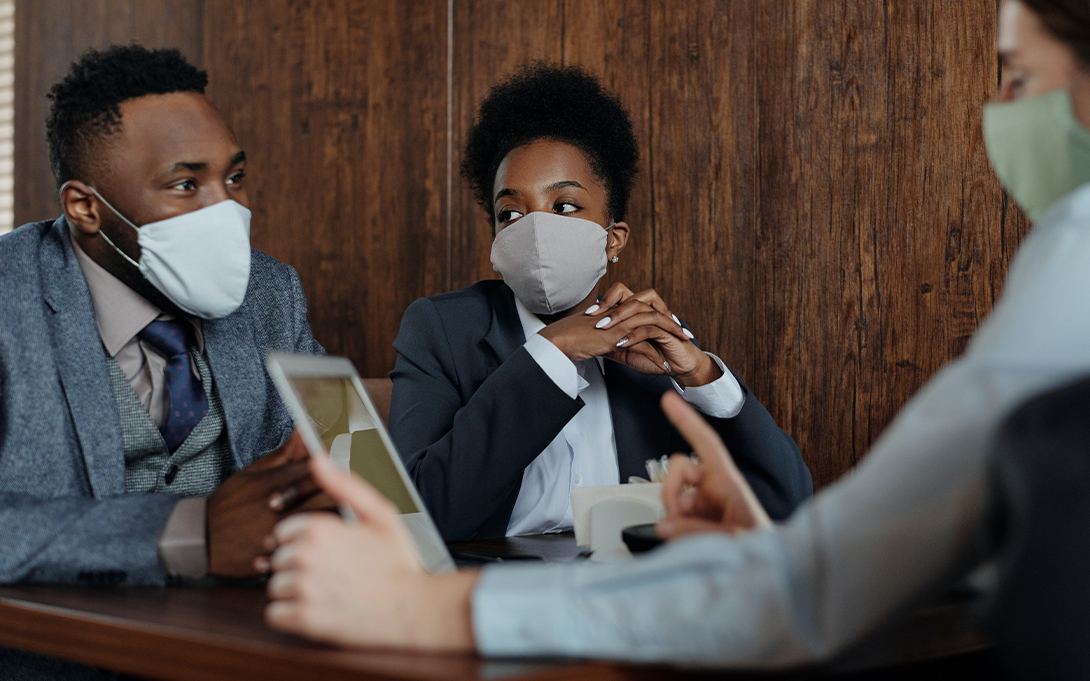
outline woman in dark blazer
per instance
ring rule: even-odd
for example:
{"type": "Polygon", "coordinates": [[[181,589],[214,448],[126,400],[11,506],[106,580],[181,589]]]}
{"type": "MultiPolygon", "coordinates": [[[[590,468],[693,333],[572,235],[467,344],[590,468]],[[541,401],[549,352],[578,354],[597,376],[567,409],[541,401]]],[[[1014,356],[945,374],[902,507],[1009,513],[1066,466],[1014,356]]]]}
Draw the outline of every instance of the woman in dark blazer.
{"type": "Polygon", "coordinates": [[[534,64],[492,89],[468,138],[463,169],[493,225],[492,263],[504,280],[486,280],[454,292],[417,300],[406,311],[394,346],[397,352],[390,420],[391,435],[444,538],[448,541],[564,530],[572,526],[569,491],[577,486],[624,483],[632,476],[646,476],[645,461],[688,448],[658,407],[660,394],[674,389],[703,413],[725,442],[771,517],[784,518],[813,491],[810,475],[795,445],[741,381],[717,357],[700,351],[688,330],[653,289],[634,293],[620,283],[600,292],[607,262],[617,262],[630,234],[624,217],[639,159],[628,113],[594,78],[577,69],[534,64]]]}

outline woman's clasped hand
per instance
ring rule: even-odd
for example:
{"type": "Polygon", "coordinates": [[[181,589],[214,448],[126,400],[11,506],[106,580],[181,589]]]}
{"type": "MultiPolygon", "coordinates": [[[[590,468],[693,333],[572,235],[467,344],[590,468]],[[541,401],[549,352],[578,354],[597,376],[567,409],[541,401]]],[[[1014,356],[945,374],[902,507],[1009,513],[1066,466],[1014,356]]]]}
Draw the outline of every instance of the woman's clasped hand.
{"type": "Polygon", "coordinates": [[[693,335],[671,312],[657,292],[651,288],[634,294],[625,284],[617,283],[610,287],[600,301],[579,314],[570,315],[551,323],[539,332],[573,361],[602,357],[616,361],[642,373],[656,375],[669,375],[683,387],[704,385],[721,377],[722,371],[713,360],[692,342],[693,335]]]}

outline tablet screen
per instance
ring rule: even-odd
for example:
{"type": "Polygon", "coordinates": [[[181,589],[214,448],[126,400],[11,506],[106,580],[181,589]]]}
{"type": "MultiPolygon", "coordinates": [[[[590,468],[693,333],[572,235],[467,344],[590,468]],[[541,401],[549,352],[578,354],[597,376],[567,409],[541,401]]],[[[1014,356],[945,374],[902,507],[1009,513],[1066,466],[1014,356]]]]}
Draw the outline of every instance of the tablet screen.
{"type": "Polygon", "coordinates": [[[419,512],[392,459],[395,454],[387,449],[372,416],[349,378],[288,376],[288,381],[307,415],[308,421],[332,459],[342,467],[348,468],[369,482],[398,507],[402,514],[419,512]]]}

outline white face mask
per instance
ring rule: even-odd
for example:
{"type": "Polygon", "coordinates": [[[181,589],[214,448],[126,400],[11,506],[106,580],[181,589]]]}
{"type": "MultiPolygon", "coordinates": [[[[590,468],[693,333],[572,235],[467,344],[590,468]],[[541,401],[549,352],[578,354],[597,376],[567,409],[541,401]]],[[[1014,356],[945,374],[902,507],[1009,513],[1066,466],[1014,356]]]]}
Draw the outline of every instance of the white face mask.
{"type": "Polygon", "coordinates": [[[494,241],[490,257],[493,266],[527,309],[538,315],[550,315],[570,309],[586,297],[605,273],[607,261],[606,251],[607,229],[592,221],[544,212],[531,212],[498,233],[494,241]]]}
{"type": "Polygon", "coordinates": [[[92,187],[92,192],[123,221],[137,232],[141,254],[139,264],[122,251],[100,230],[99,234],[123,257],[138,269],[150,283],[183,311],[204,319],[225,317],[238,309],[244,298],[248,284],[251,260],[250,245],[250,210],[232,200],[225,200],[198,210],[138,227],[119,212],[92,187]]]}

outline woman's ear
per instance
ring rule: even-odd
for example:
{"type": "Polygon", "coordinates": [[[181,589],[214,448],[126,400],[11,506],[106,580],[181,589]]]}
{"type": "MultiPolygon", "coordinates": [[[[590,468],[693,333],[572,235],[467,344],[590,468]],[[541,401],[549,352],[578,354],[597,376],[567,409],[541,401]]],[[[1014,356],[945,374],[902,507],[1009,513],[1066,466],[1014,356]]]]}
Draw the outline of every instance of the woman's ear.
{"type": "Polygon", "coordinates": [[[627,243],[629,236],[629,226],[624,222],[617,222],[610,228],[607,240],[607,244],[606,255],[608,260],[611,260],[619,255],[627,243]]]}
{"type": "Polygon", "coordinates": [[[93,200],[94,195],[89,186],[79,180],[70,180],[61,187],[59,196],[61,207],[69,223],[79,231],[89,236],[97,234],[101,227],[101,218],[98,212],[99,208],[98,201],[93,200]]]}

